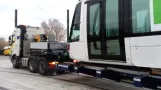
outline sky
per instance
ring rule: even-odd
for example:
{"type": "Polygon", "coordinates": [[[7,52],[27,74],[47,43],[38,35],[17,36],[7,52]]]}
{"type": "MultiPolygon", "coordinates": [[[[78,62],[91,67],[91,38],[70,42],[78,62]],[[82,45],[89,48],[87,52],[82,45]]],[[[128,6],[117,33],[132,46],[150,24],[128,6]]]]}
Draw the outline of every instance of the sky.
{"type": "Polygon", "coordinates": [[[66,28],[66,10],[69,9],[70,11],[70,23],[71,23],[74,11],[76,5],[79,0],[0,0],[0,33],[0,37],[4,37],[7,41],[9,35],[11,35],[14,29],[14,12],[16,8],[18,11],[18,25],[22,24],[25,25],[36,26],[40,26],[40,24],[42,21],[46,21],[50,18],[55,18],[59,20],[66,28]]]}

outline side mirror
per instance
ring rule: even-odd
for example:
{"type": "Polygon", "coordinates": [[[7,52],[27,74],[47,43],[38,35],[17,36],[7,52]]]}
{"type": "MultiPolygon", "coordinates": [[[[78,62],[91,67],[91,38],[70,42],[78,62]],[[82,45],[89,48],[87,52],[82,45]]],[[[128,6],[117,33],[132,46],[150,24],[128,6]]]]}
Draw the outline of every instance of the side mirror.
{"type": "Polygon", "coordinates": [[[12,36],[9,36],[9,45],[13,44],[12,43],[12,36]]]}

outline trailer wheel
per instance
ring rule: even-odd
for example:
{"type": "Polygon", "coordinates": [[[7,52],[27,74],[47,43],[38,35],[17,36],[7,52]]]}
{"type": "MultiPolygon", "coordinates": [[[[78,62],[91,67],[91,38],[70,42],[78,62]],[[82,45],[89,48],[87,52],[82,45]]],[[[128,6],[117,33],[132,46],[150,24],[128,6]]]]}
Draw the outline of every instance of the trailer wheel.
{"type": "Polygon", "coordinates": [[[12,64],[15,69],[21,68],[20,67],[20,65],[18,61],[18,57],[17,56],[13,56],[11,62],[12,60],[12,64]]]}
{"type": "Polygon", "coordinates": [[[38,70],[41,75],[47,75],[48,71],[48,67],[47,60],[44,58],[40,58],[38,64],[38,70]]]}
{"type": "Polygon", "coordinates": [[[28,64],[28,68],[30,72],[35,73],[36,71],[36,64],[33,58],[30,58],[28,64]]]}

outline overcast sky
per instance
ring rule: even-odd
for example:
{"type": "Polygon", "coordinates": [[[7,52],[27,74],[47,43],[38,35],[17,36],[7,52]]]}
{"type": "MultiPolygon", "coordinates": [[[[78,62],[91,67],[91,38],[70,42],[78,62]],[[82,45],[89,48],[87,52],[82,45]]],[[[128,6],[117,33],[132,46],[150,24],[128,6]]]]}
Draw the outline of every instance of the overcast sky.
{"type": "Polygon", "coordinates": [[[28,25],[35,26],[40,26],[40,23],[45,20],[45,21],[49,19],[50,18],[55,18],[61,21],[64,25],[66,28],[66,10],[69,9],[70,11],[70,21],[71,21],[75,7],[76,3],[80,0],[0,0],[0,37],[6,37],[4,38],[8,39],[8,36],[13,32],[14,26],[14,9],[18,9],[18,24],[28,25]]]}

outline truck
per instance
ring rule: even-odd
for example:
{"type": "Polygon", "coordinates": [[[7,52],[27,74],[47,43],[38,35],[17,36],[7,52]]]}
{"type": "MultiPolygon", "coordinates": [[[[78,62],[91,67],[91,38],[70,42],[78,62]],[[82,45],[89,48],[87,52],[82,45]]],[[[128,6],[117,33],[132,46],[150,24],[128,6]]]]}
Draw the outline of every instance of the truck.
{"type": "Polygon", "coordinates": [[[41,75],[45,75],[54,73],[55,67],[55,66],[59,61],[60,63],[62,59],[65,60],[68,58],[67,47],[67,43],[65,42],[58,42],[54,39],[53,35],[46,35],[44,29],[37,27],[32,26],[20,25],[17,26],[17,10],[15,10],[15,28],[12,34],[12,35],[9,36],[9,43],[11,46],[11,48],[10,59],[12,63],[14,68],[27,67],[28,67],[29,71],[35,73],[35,72],[39,72],[41,75]]]}
{"type": "Polygon", "coordinates": [[[30,72],[38,72],[42,75],[46,75],[51,72],[54,72],[55,63],[56,64],[59,62],[61,62],[61,59],[65,60],[68,56],[62,56],[66,54],[67,55],[67,43],[59,42],[52,40],[53,37],[49,35],[47,37],[43,29],[36,27],[20,25],[16,27],[12,35],[11,35],[9,39],[11,47],[11,53],[10,58],[14,68],[27,67],[29,68],[30,72]],[[34,38],[35,36],[39,36],[39,38],[34,38]]]}

